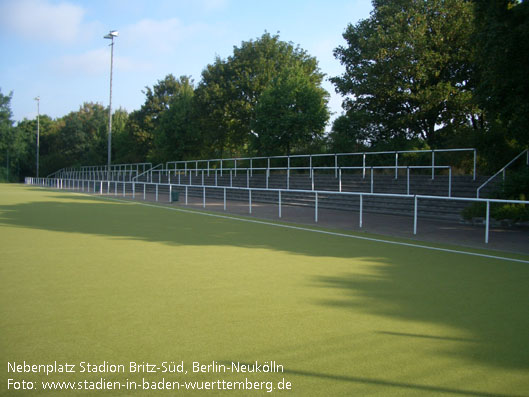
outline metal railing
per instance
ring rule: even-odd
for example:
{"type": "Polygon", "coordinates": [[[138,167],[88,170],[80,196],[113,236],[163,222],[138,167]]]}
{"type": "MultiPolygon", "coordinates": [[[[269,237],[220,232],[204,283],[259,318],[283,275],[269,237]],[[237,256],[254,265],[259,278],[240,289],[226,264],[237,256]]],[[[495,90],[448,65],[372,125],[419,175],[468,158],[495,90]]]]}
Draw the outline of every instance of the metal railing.
{"type": "Polygon", "coordinates": [[[491,182],[498,176],[499,176],[501,173],[503,177],[503,181],[505,181],[506,173],[507,168],[509,167],[517,160],[525,154],[526,154],[526,165],[529,166],[529,149],[526,149],[523,151],[510,161],[502,168],[496,173],[488,179],[480,186],[477,188],[476,193],[476,197],[479,198],[480,196],[480,191],[491,182]]]}
{"type": "MultiPolygon", "coordinates": [[[[197,185],[196,179],[193,179],[193,174],[200,179],[198,184],[213,186],[219,186],[219,173],[221,178],[224,174],[229,175],[229,186],[233,188],[234,178],[237,178],[237,174],[246,173],[245,185],[249,189],[252,174],[260,171],[264,171],[265,181],[265,188],[269,189],[271,174],[272,171],[286,171],[285,176],[286,190],[300,190],[291,187],[291,175],[293,171],[309,171],[309,177],[311,180],[311,190],[315,191],[315,181],[316,171],[334,171],[334,167],[314,167],[310,169],[307,167],[292,167],[288,168],[282,167],[260,168],[224,168],[223,170],[211,169],[190,169],[186,170],[162,169],[160,164],[143,174],[137,176],[134,180],[139,182],[139,176],[148,175],[147,181],[153,182],[153,174],[158,174],[158,182],[161,182],[161,176],[166,175],[170,184],[172,175],[178,182],[178,184],[182,184],[182,176],[189,181],[188,185],[197,185]],[[209,185],[205,177],[211,175],[213,172],[214,178],[209,185]]],[[[363,167],[339,167],[337,181],[338,184],[337,189],[341,193],[343,184],[342,182],[344,171],[359,170],[363,172],[369,171],[370,179],[370,192],[374,194],[374,170],[393,170],[395,166],[371,166],[364,169],[363,167]]],[[[398,166],[398,170],[406,170],[406,193],[410,194],[411,179],[410,172],[412,170],[430,169],[432,166],[398,166]]],[[[452,168],[449,166],[434,166],[434,170],[448,170],[447,197],[452,196],[452,168]]]]}
{"type": "MultiPolygon", "coordinates": [[[[52,178],[29,178],[25,179],[25,184],[42,186],[60,189],[71,189],[89,193],[104,194],[105,184],[107,193],[118,196],[118,184],[122,185],[121,193],[123,197],[127,197],[127,186],[130,186],[131,198],[136,199],[136,185],[141,186],[143,200],[147,200],[147,186],[155,186],[155,202],[159,201],[160,188],[165,187],[168,192],[168,203],[172,202],[172,188],[177,187],[184,188],[185,198],[185,205],[188,205],[189,188],[202,189],[202,206],[206,209],[206,189],[222,189],[224,210],[227,206],[227,189],[248,192],[248,212],[252,214],[252,192],[269,192],[277,194],[278,218],[282,218],[282,194],[292,193],[292,190],[282,189],[273,189],[242,187],[216,186],[206,185],[183,185],[172,183],[142,182],[136,181],[127,182],[119,181],[85,180],[52,178]],[[112,184],[114,189],[111,193],[112,184]]],[[[413,234],[418,235],[418,216],[419,200],[439,200],[452,201],[479,202],[486,204],[484,243],[489,243],[490,225],[490,203],[529,205],[529,201],[513,200],[449,197],[439,196],[378,193],[325,191],[315,190],[296,190],[297,193],[302,193],[314,198],[314,220],[318,223],[319,211],[319,195],[339,195],[359,198],[359,227],[363,228],[363,197],[387,197],[405,199],[413,199],[413,234]]]]}
{"type": "Polygon", "coordinates": [[[366,174],[366,170],[371,167],[367,164],[367,156],[394,155],[394,164],[391,168],[395,169],[395,178],[398,178],[399,160],[399,155],[406,154],[431,154],[430,166],[428,166],[432,171],[432,179],[435,179],[435,171],[436,163],[435,154],[446,152],[473,152],[473,179],[476,179],[477,152],[475,148],[459,148],[455,149],[417,150],[390,151],[370,152],[336,153],[334,154],[314,154],[281,156],[259,157],[245,157],[221,159],[191,160],[171,161],[166,163],[166,169],[187,171],[192,169],[197,171],[199,168],[199,164],[207,166],[200,169],[219,169],[221,173],[226,169],[225,165],[232,163],[232,169],[240,169],[236,163],[246,162],[250,165],[247,167],[251,172],[258,168],[274,169],[271,165],[272,160],[287,160],[287,165],[282,167],[288,170],[296,168],[291,166],[291,159],[308,159],[308,164],[303,168],[310,170],[317,168],[313,166],[314,158],[318,158],[327,157],[334,158],[334,164],[331,168],[335,171],[335,177],[338,177],[338,169],[342,167],[339,163],[339,158],[362,156],[363,178],[366,174]],[[266,167],[254,167],[254,162],[266,162],[266,167]]]}

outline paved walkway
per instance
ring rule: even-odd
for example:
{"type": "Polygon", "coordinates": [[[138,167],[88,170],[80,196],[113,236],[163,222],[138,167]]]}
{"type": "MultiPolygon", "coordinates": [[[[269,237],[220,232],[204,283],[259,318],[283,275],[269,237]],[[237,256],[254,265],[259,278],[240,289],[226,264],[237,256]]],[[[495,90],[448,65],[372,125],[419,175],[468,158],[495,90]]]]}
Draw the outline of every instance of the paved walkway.
{"type": "MultiPolygon", "coordinates": [[[[447,243],[462,246],[529,254],[529,227],[490,227],[489,243],[485,245],[485,226],[468,225],[449,221],[439,221],[418,218],[417,235],[413,234],[413,217],[368,213],[363,212],[362,229],[359,225],[359,212],[324,209],[318,209],[318,223],[315,222],[315,208],[296,206],[282,206],[280,219],[277,204],[252,203],[252,213],[249,215],[249,207],[247,202],[235,201],[227,201],[226,213],[255,217],[255,218],[277,220],[307,225],[317,225],[322,227],[368,233],[405,238],[433,243],[447,243]]],[[[205,210],[224,212],[223,200],[207,199],[205,210]]],[[[203,202],[201,198],[189,197],[187,208],[203,209],[203,202]]],[[[185,203],[179,202],[171,205],[186,207],[185,203]]]]}

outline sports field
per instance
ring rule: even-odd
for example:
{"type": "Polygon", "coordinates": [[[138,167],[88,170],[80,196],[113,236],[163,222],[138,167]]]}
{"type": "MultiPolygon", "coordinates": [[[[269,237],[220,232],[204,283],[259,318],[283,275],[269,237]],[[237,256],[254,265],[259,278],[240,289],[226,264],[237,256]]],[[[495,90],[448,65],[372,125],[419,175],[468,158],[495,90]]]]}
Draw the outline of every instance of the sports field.
{"type": "Polygon", "coordinates": [[[43,396],[269,395],[316,396],[529,396],[529,257],[481,251],[471,256],[452,246],[440,251],[399,241],[387,242],[348,234],[328,233],[281,224],[184,210],[168,206],[121,201],[25,186],[0,185],[0,353],[3,370],[0,382],[0,395],[43,396]],[[43,387],[63,387],[71,390],[43,391],[43,387]],[[163,387],[179,390],[151,390],[163,387]]]}

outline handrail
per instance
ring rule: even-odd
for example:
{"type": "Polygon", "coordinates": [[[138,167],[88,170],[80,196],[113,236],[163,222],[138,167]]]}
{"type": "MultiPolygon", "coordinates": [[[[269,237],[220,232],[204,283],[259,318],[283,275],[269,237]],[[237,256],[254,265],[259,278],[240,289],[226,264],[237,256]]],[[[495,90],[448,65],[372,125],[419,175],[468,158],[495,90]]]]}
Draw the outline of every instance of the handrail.
{"type": "Polygon", "coordinates": [[[48,175],[46,178],[52,178],[52,176],[57,174],[65,170],[67,168],[62,168],[48,175]]]}
{"type": "Polygon", "coordinates": [[[503,173],[503,179],[505,179],[505,170],[513,163],[524,154],[527,154],[527,165],[529,165],[529,149],[526,149],[523,151],[510,161],[502,168],[496,173],[485,181],[482,185],[477,188],[476,195],[477,198],[480,198],[480,193],[481,189],[487,185],[489,183],[501,173],[503,173]]]}
{"type": "Polygon", "coordinates": [[[435,153],[446,152],[452,152],[473,151],[473,179],[476,179],[477,152],[475,148],[456,148],[454,149],[409,150],[395,151],[363,152],[339,153],[329,153],[289,155],[262,157],[246,157],[219,159],[203,159],[171,161],[165,163],[166,170],[170,168],[170,164],[175,166],[171,169],[177,170],[179,164],[184,164],[184,171],[191,169],[198,171],[198,163],[207,164],[207,169],[210,170],[210,163],[219,163],[220,171],[226,168],[222,166],[227,162],[233,162],[235,170],[237,167],[237,161],[250,161],[250,170],[254,170],[253,161],[260,160],[267,160],[267,168],[270,169],[270,160],[275,159],[287,159],[287,168],[291,169],[290,160],[296,158],[305,158],[309,160],[309,164],[307,169],[312,169],[312,160],[316,157],[334,157],[334,169],[337,177],[339,166],[338,158],[345,156],[362,156],[363,169],[370,168],[366,164],[366,156],[375,155],[384,155],[393,154],[395,157],[395,165],[390,168],[395,168],[395,178],[398,178],[397,173],[399,158],[399,154],[420,153],[431,153],[431,163],[432,175],[432,179],[436,178],[434,174],[435,160],[435,153]],[[188,167],[190,165],[195,167],[188,167]]]}
{"type": "Polygon", "coordinates": [[[144,172],[132,178],[132,181],[136,182],[139,177],[150,173],[151,178],[150,178],[152,183],[152,171],[156,170],[158,167],[163,166],[163,163],[161,163],[157,165],[153,167],[152,167],[144,172]]]}

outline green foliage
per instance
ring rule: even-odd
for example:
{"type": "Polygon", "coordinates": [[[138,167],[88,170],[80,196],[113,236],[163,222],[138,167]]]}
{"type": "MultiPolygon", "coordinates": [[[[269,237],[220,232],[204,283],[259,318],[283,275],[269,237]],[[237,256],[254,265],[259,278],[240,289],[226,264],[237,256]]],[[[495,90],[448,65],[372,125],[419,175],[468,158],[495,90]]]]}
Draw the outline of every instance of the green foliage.
{"type": "Polygon", "coordinates": [[[500,128],[505,140],[514,140],[519,144],[518,149],[525,147],[529,141],[529,103],[527,99],[529,95],[529,79],[527,79],[527,68],[529,64],[529,2],[512,0],[496,0],[492,1],[475,1],[476,19],[476,31],[474,39],[477,49],[477,79],[476,100],[486,111],[488,121],[494,121],[496,129],[500,128]]]}
{"type": "Polygon", "coordinates": [[[293,151],[306,152],[305,148],[309,146],[311,142],[323,139],[324,128],[329,116],[327,108],[327,92],[321,88],[314,85],[309,76],[305,74],[300,65],[283,69],[278,76],[272,80],[267,88],[263,91],[255,108],[254,118],[251,125],[255,134],[252,144],[254,150],[263,155],[283,154],[290,155],[293,151]]]}
{"type": "MultiPolygon", "coordinates": [[[[197,88],[196,95],[197,117],[205,140],[210,143],[210,150],[203,154],[207,157],[221,157],[227,154],[234,155],[262,151],[262,142],[252,129],[256,124],[256,108],[264,92],[270,88],[272,81],[276,80],[276,87],[268,93],[268,102],[280,90],[277,79],[285,69],[294,68],[304,76],[303,82],[314,87],[313,94],[320,87],[323,77],[318,68],[316,59],[310,56],[303,50],[279,39],[279,37],[265,33],[259,39],[242,42],[241,47],[234,47],[233,55],[225,60],[218,58],[202,72],[202,79],[197,88]]],[[[257,124],[264,128],[264,104],[261,108],[260,119],[257,124]]],[[[284,121],[287,125],[290,121],[284,121]]],[[[286,150],[286,144],[282,148],[286,150]]]]}
{"type": "MultiPolygon", "coordinates": [[[[492,194],[492,198],[498,198],[512,200],[526,200],[529,196],[529,168],[509,174],[502,186],[492,194]]],[[[524,222],[529,221],[529,206],[522,204],[505,204],[491,203],[490,212],[491,217],[498,220],[510,220],[513,222],[524,222]]],[[[463,210],[462,215],[464,219],[469,220],[473,218],[486,216],[486,204],[482,202],[478,203],[474,203],[463,210]]]]}
{"type": "Polygon", "coordinates": [[[182,76],[177,82],[177,88],[169,103],[168,109],[161,114],[159,122],[155,132],[153,147],[149,157],[157,163],[174,159],[187,159],[199,156],[200,137],[193,121],[194,89],[193,82],[189,76],[182,76]]]}
{"type": "Polygon", "coordinates": [[[446,128],[455,129],[469,124],[470,120],[479,116],[479,111],[472,102],[471,84],[472,70],[472,47],[469,39],[472,33],[472,5],[468,1],[460,0],[399,1],[375,0],[371,17],[349,26],[343,35],[348,45],[335,48],[335,56],[346,68],[344,75],[330,79],[340,93],[347,97],[344,104],[345,109],[361,130],[360,135],[374,142],[402,138],[419,137],[427,141],[430,147],[442,146],[441,131],[446,128]]]}

